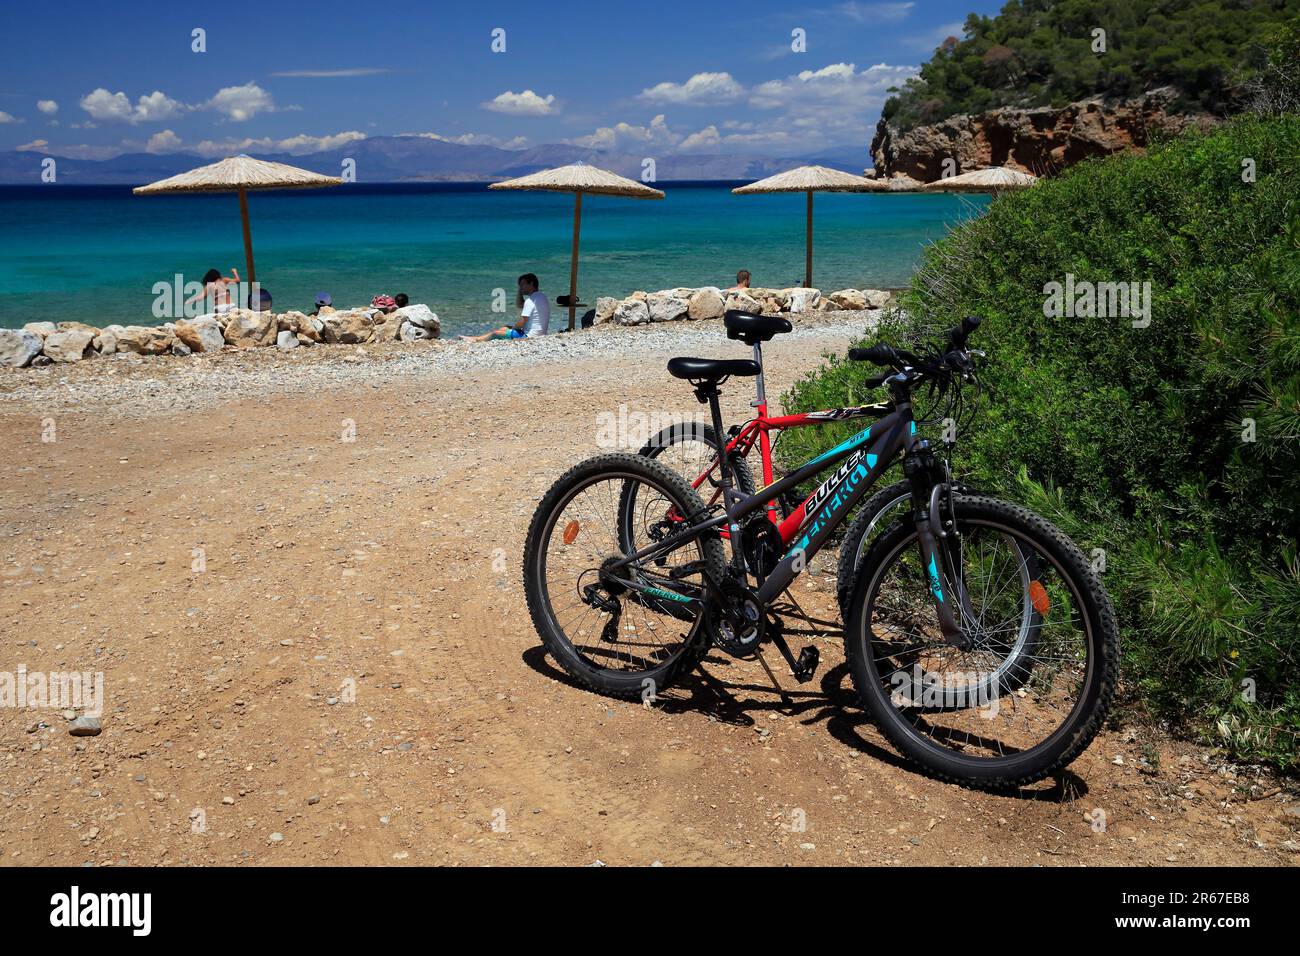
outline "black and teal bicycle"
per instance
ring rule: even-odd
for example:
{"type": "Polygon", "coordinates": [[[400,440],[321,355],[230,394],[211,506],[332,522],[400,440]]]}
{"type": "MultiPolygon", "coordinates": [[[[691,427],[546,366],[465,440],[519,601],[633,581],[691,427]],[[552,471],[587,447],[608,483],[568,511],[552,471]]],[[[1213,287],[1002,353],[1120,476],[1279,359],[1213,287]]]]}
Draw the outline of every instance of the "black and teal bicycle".
{"type": "MultiPolygon", "coordinates": [[[[913,420],[912,392],[925,384],[942,394],[976,380],[975,360],[966,342],[980,321],[972,316],[950,331],[942,344],[916,353],[881,344],[849,352],[850,359],[872,362],[886,371],[867,384],[890,391],[868,428],[752,495],[738,491],[728,456],[720,456],[719,498],[706,506],[691,483],[652,457],[627,453],[598,455],[568,470],[543,497],[530,525],[524,553],[524,585],[532,619],[549,653],[580,683],[604,694],[639,699],[660,693],[698,663],[711,645],[738,656],[754,655],[767,640],[777,646],[797,680],[811,680],[820,656],[814,646],[793,654],[785,640],[788,588],[887,469],[900,458],[910,494],[909,507],[872,541],[857,567],[844,611],[844,648],[858,696],[880,729],[899,750],[933,775],[971,786],[997,788],[1025,785],[1064,768],[1090,744],[1108,712],[1117,677],[1118,635],[1113,610],[1101,582],[1077,547],[1050,523],[1021,506],[962,491],[913,420]],[[787,541],[767,516],[772,503],[825,472],[831,472],[802,502],[798,527],[787,541]]],[[[754,360],[670,359],[668,373],[691,383],[699,400],[709,404],[715,436],[724,434],[718,389],[728,378],[758,375],[754,360]]]]}

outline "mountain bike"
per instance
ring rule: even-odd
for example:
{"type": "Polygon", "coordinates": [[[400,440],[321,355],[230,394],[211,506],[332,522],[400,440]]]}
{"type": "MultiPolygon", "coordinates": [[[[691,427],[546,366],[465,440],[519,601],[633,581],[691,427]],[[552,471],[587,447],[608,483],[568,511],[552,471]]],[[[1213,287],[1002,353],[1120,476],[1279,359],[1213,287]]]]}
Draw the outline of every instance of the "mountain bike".
{"type": "MultiPolygon", "coordinates": [[[[756,654],[766,639],[776,645],[798,681],[810,680],[819,662],[815,647],[794,656],[784,640],[779,599],[886,469],[901,458],[911,507],[872,542],[854,576],[843,634],[847,661],[858,697],[887,740],[926,771],[947,780],[984,788],[1020,787],[1057,771],[1088,747],[1108,711],[1117,676],[1118,634],[1113,610],[1101,582],[1075,545],[1044,519],[1015,504],[957,491],[944,461],[916,431],[912,391],[925,384],[943,392],[976,380],[976,365],[966,341],[980,321],[972,316],[950,331],[943,344],[914,353],[880,343],[848,354],[886,370],[867,384],[889,390],[887,408],[867,428],[754,494],[738,491],[728,457],[720,459],[720,499],[707,506],[691,483],[652,457],[623,453],[599,455],[573,467],[547,491],[533,517],[524,548],[524,585],[531,617],[550,655],[581,685],[612,696],[651,700],[698,663],[711,645],[741,658],[756,654]],[[769,540],[778,533],[766,513],[781,496],[825,471],[832,472],[803,503],[803,520],[791,545],[757,562],[744,544],[746,533],[769,540]],[[1012,654],[1010,648],[1034,633],[1031,652],[1012,654]],[[1003,665],[1012,658],[1025,673],[1009,674],[1003,665]],[[1039,620],[1033,625],[1025,597],[1039,620]]],[[[688,381],[709,409],[715,434],[724,434],[719,406],[720,386],[731,377],[757,376],[757,362],[679,357],[668,361],[669,375],[688,381]]]]}

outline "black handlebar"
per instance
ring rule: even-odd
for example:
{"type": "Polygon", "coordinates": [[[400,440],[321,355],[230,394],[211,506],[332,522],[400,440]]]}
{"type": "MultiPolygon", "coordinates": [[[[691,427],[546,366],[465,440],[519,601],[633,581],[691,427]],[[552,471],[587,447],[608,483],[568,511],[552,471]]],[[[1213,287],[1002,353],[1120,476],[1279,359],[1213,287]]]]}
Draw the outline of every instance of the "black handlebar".
{"type": "MultiPolygon", "coordinates": [[[[897,349],[882,341],[866,348],[853,348],[848,351],[848,359],[855,361],[867,361],[881,367],[902,371],[909,366],[919,370],[947,375],[950,371],[966,375],[971,369],[970,359],[965,350],[969,335],[978,328],[983,321],[981,317],[972,315],[964,318],[961,322],[946,333],[946,346],[944,352],[928,358],[923,358],[913,353],[897,349]]],[[[893,372],[866,380],[867,387],[880,387],[893,372]]]]}
{"type": "Polygon", "coordinates": [[[890,345],[882,342],[867,348],[853,348],[849,350],[848,357],[855,361],[868,361],[879,366],[892,366],[898,363],[898,355],[890,345]]]}
{"type": "MultiPolygon", "coordinates": [[[[855,361],[867,361],[881,367],[890,367],[900,369],[906,364],[919,365],[920,359],[912,353],[896,349],[883,341],[866,348],[851,348],[848,352],[848,359],[855,361]]],[[[965,349],[969,335],[983,322],[982,317],[972,315],[964,318],[959,324],[946,333],[947,349],[951,351],[965,349]]]]}
{"type": "Polygon", "coordinates": [[[972,315],[964,318],[959,325],[950,330],[947,337],[949,349],[960,349],[965,347],[969,336],[983,321],[980,316],[972,315]]]}

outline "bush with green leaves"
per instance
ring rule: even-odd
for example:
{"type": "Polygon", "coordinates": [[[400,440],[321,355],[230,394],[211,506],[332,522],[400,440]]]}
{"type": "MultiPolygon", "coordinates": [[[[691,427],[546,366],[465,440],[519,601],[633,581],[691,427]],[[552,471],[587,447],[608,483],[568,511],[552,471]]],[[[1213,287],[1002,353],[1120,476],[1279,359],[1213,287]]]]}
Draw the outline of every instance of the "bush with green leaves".
{"type": "Polygon", "coordinates": [[[964,24],[964,37],[945,40],[915,76],[884,104],[884,118],[904,130],[964,113],[977,113],[1005,106],[1061,106],[1093,95],[1132,96],[1156,87],[1173,86],[1181,95],[1176,108],[1199,109],[1223,115],[1242,108],[1242,87],[1263,68],[1272,33],[1285,21],[1300,15],[1300,0],[1009,0],[996,17],[971,14],[964,24]]]}
{"type": "MultiPolygon", "coordinates": [[[[886,325],[883,336],[901,344],[923,338],[971,313],[986,317],[971,344],[988,351],[978,416],[959,431],[954,463],[959,475],[1043,513],[1099,559],[1123,629],[1125,674],[1130,703],[1244,757],[1295,767],[1300,741],[1300,280],[1300,117],[1247,115],[1211,132],[1186,135],[1149,152],[1089,161],[1031,189],[995,198],[983,216],[970,220],[930,247],[904,298],[905,313],[886,325]],[[1150,283],[1150,318],[1061,314],[1048,293],[1072,276],[1077,291],[1087,283],[1150,283]]],[[[867,400],[862,383],[876,368],[833,359],[785,396],[791,412],[867,400]]],[[[782,440],[782,455],[799,461],[843,438],[843,429],[797,431],[782,440]]]]}

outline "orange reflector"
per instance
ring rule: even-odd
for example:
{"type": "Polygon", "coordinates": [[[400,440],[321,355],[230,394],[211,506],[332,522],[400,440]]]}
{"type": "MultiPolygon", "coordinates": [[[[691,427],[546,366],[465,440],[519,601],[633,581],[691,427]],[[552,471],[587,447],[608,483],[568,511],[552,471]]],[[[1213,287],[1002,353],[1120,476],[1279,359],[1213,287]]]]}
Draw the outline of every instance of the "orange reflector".
{"type": "Polygon", "coordinates": [[[1030,582],[1029,591],[1031,603],[1034,609],[1041,615],[1046,616],[1050,608],[1050,600],[1045,588],[1037,579],[1030,582]]]}
{"type": "Polygon", "coordinates": [[[563,540],[566,545],[571,545],[576,539],[580,530],[580,523],[576,520],[572,520],[566,527],[563,533],[563,540]]]}

